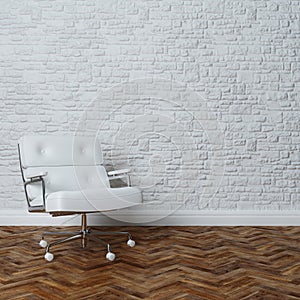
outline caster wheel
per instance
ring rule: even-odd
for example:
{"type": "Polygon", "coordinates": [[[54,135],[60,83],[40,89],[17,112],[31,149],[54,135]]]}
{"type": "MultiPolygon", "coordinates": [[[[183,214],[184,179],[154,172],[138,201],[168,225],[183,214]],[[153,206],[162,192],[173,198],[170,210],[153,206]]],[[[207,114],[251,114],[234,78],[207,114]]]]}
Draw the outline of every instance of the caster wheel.
{"type": "Polygon", "coordinates": [[[48,252],[47,251],[44,257],[47,261],[51,262],[54,258],[54,255],[52,253],[48,252]]]}
{"type": "Polygon", "coordinates": [[[40,239],[39,245],[43,248],[47,247],[47,240],[46,242],[43,238],[41,241],[40,239]]]}
{"type": "Polygon", "coordinates": [[[110,261],[114,261],[116,256],[115,255],[114,253],[110,252],[109,251],[106,255],[106,259],[110,261]]]}
{"type": "Polygon", "coordinates": [[[131,239],[130,238],[127,242],[127,245],[130,247],[134,247],[135,245],[135,241],[131,239]]]}

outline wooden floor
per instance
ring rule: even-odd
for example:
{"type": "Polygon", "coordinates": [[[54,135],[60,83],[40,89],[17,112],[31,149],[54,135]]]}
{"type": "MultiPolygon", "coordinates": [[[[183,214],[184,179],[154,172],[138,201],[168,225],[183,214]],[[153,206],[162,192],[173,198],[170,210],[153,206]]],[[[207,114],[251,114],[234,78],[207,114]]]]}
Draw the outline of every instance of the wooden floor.
{"type": "Polygon", "coordinates": [[[136,248],[129,248],[126,244],[126,239],[114,236],[110,240],[118,257],[113,263],[106,261],[103,246],[91,240],[86,249],[80,248],[80,242],[76,241],[58,246],[51,251],[56,255],[53,262],[46,262],[43,257],[44,250],[38,245],[43,228],[27,227],[0,227],[0,299],[139,299],[296,299],[300,299],[300,227],[128,227],[137,243],[136,248]]]}

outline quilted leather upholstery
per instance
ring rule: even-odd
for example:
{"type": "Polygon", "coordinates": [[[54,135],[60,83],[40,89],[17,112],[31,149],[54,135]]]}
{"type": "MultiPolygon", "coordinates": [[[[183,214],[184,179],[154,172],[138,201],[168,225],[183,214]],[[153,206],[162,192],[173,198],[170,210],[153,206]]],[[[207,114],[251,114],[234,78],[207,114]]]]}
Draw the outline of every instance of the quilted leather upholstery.
{"type": "MultiPolygon", "coordinates": [[[[28,179],[28,174],[46,173],[45,179],[46,212],[74,211],[85,212],[119,209],[132,206],[141,203],[142,199],[141,192],[138,188],[129,187],[123,188],[110,188],[108,177],[105,168],[102,166],[103,160],[100,143],[93,138],[84,137],[62,136],[25,136],[19,141],[21,161],[25,179],[28,179]]],[[[42,191],[40,182],[28,185],[28,195],[32,205],[38,205],[42,204],[42,191]]]]}
{"type": "Polygon", "coordinates": [[[103,164],[103,160],[102,153],[99,141],[96,139],[88,137],[75,137],[70,135],[62,136],[47,136],[33,135],[31,136],[26,136],[21,138],[19,143],[21,150],[21,159],[23,168],[46,166],[57,166],[90,165],[96,165],[103,164]]]}

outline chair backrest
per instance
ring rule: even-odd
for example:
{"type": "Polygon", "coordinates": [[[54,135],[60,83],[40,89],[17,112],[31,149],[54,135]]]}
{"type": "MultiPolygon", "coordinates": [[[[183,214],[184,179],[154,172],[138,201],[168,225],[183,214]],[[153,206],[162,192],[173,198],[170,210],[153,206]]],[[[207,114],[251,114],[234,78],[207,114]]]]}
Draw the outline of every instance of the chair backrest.
{"type": "MultiPolygon", "coordinates": [[[[45,178],[46,194],[52,193],[58,191],[70,191],[103,187],[109,187],[108,177],[105,168],[102,166],[103,162],[103,158],[100,143],[96,138],[74,136],[68,135],[64,136],[44,135],[29,135],[21,138],[19,143],[21,167],[25,178],[30,174],[41,172],[48,172],[45,178]]],[[[40,185],[37,183],[30,186],[28,190],[30,200],[33,200],[41,195],[40,185]]]]}

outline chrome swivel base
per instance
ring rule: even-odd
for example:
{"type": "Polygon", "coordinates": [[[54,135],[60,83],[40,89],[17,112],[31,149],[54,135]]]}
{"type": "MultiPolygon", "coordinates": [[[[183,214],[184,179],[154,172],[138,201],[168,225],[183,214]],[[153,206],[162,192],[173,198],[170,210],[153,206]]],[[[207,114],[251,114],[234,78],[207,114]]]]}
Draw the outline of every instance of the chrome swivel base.
{"type": "Polygon", "coordinates": [[[87,228],[87,220],[86,215],[84,212],[81,216],[81,230],[76,232],[72,232],[68,231],[64,232],[44,232],[42,238],[39,243],[40,247],[45,248],[45,254],[44,258],[49,262],[54,259],[54,255],[50,251],[50,247],[77,239],[81,239],[81,244],[82,248],[85,248],[87,244],[87,238],[95,239],[107,247],[106,259],[113,262],[116,256],[111,250],[111,246],[107,243],[98,237],[102,235],[127,235],[128,237],[127,245],[130,247],[135,247],[135,242],[132,238],[129,232],[117,231],[112,232],[108,231],[103,232],[98,230],[92,230],[91,228],[87,228]],[[69,237],[52,242],[48,244],[44,237],[48,235],[66,235],[69,237]]]}

